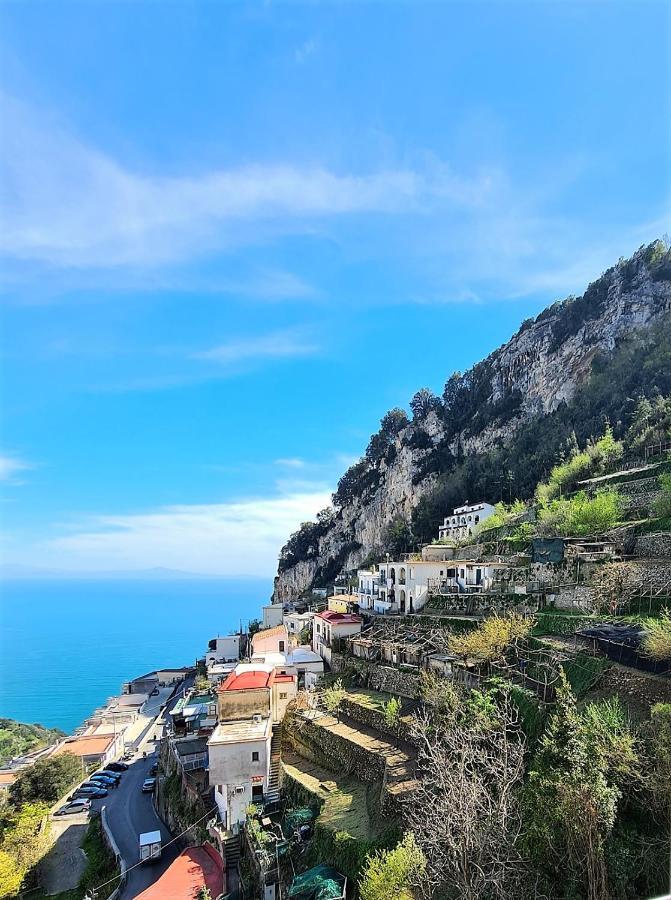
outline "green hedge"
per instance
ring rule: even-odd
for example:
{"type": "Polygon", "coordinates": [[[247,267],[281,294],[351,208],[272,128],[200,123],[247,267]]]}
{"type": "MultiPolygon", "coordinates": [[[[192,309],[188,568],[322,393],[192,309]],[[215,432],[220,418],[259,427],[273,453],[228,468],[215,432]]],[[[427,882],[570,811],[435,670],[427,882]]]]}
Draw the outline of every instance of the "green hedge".
{"type": "Polygon", "coordinates": [[[561,635],[574,633],[583,627],[592,623],[597,622],[604,621],[604,618],[587,615],[575,615],[554,613],[543,611],[536,614],[536,623],[532,633],[536,635],[549,634],[561,635]]]}

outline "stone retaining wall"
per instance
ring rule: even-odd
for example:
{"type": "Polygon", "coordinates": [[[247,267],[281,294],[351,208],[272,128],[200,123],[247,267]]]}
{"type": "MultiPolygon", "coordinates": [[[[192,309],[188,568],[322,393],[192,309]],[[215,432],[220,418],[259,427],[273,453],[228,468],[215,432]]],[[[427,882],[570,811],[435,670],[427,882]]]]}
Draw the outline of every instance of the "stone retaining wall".
{"type": "Polygon", "coordinates": [[[401,718],[393,725],[388,724],[383,713],[379,710],[371,708],[363,703],[357,701],[356,696],[344,698],[341,704],[341,712],[352,719],[391,737],[398,737],[409,741],[410,731],[409,722],[401,718]]]}
{"type": "Polygon", "coordinates": [[[303,757],[328,769],[353,775],[360,781],[366,783],[383,782],[386,768],[386,762],[383,756],[297,716],[288,722],[284,729],[284,733],[289,744],[303,757]]]}
{"type": "Polygon", "coordinates": [[[411,699],[418,699],[420,692],[420,676],[418,672],[406,672],[392,667],[374,666],[370,671],[368,683],[372,689],[411,699]]]}
{"type": "Polygon", "coordinates": [[[671,532],[662,532],[658,533],[645,534],[636,538],[634,548],[634,552],[637,557],[663,559],[667,559],[671,560],[671,532]]]}

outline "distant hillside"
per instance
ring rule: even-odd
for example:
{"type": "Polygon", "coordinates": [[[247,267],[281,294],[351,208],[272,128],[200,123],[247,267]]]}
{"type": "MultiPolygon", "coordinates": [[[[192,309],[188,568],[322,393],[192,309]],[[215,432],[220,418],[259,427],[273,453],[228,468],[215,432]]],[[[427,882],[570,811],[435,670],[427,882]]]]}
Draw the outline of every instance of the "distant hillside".
{"type": "Polygon", "coordinates": [[[464,374],[456,373],[449,377],[441,398],[424,389],[412,397],[410,417],[400,408],[387,413],[362,458],[343,474],[333,498],[334,505],[291,536],[281,553],[274,595],[276,600],[288,599],[313,586],[328,584],[341,572],[356,569],[369,554],[378,554],[389,546],[390,531],[418,544],[435,537],[438,522],[455,506],[466,501],[527,498],[567,449],[602,433],[607,420],[618,438],[624,437],[636,418],[640,398],[671,397],[671,250],[662,240],[641,248],[629,260],[621,260],[588,287],[584,294],[553,304],[534,319],[526,320],[511,340],[464,374]]]}
{"type": "Polygon", "coordinates": [[[4,764],[10,759],[53,743],[58,739],[64,736],[64,732],[57,729],[46,728],[38,724],[25,724],[6,718],[0,718],[0,764],[4,764]]]}

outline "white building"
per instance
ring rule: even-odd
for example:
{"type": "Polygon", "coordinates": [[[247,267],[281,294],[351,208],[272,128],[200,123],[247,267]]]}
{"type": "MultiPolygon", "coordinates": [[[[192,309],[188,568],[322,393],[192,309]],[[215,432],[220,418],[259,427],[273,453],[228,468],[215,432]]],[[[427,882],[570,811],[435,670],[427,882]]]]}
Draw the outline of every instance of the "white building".
{"type": "Polygon", "coordinates": [[[245,821],[247,804],[261,801],[278,791],[279,765],[271,766],[271,760],[279,761],[279,732],[273,729],[282,721],[288,704],[296,697],[297,681],[295,674],[279,674],[272,665],[240,664],[218,689],[218,709],[219,723],[208,740],[209,780],[214,789],[215,798],[223,827],[235,830],[245,821]]]}
{"type": "Polygon", "coordinates": [[[379,586],[378,595],[374,600],[373,608],[375,612],[410,614],[419,611],[427,602],[430,585],[437,579],[444,578],[448,563],[441,561],[419,559],[405,562],[395,562],[389,561],[379,566],[379,586]]]}
{"type": "Polygon", "coordinates": [[[362,626],[362,617],[356,614],[326,610],[315,615],[313,622],[312,649],[330,664],[332,649],[334,641],[360,633],[362,626]]]}
{"type": "Polygon", "coordinates": [[[290,645],[297,645],[299,642],[299,637],[302,631],[307,628],[311,631],[312,623],[312,619],[315,615],[314,611],[306,611],[304,612],[293,612],[285,614],[283,618],[283,623],[287,630],[290,645]]]}
{"type": "Polygon", "coordinates": [[[231,634],[224,636],[218,636],[210,640],[208,644],[208,649],[205,655],[205,662],[208,667],[212,664],[217,663],[237,662],[240,658],[240,634],[231,634]]]}
{"type": "Polygon", "coordinates": [[[266,629],[275,627],[282,624],[284,612],[283,603],[275,603],[262,606],[262,628],[266,629]]]}
{"type": "Polygon", "coordinates": [[[360,610],[372,610],[379,593],[380,572],[372,570],[358,570],[358,582],[356,592],[357,600],[360,610]]]}
{"type": "Polygon", "coordinates": [[[439,527],[439,539],[459,541],[472,535],[476,526],[480,525],[493,515],[496,507],[488,503],[480,502],[472,505],[467,504],[454,509],[452,515],[445,518],[443,525],[439,527]]]}

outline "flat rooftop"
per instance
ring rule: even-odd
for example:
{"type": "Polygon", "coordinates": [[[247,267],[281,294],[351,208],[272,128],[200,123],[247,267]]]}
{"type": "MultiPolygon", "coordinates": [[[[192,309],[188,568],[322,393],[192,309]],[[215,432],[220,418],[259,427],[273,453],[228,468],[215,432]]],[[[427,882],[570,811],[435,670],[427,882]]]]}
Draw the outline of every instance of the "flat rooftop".
{"type": "Polygon", "coordinates": [[[262,740],[270,734],[271,728],[271,719],[267,717],[259,720],[252,719],[219,723],[209,738],[208,744],[223,744],[262,740]]]}

